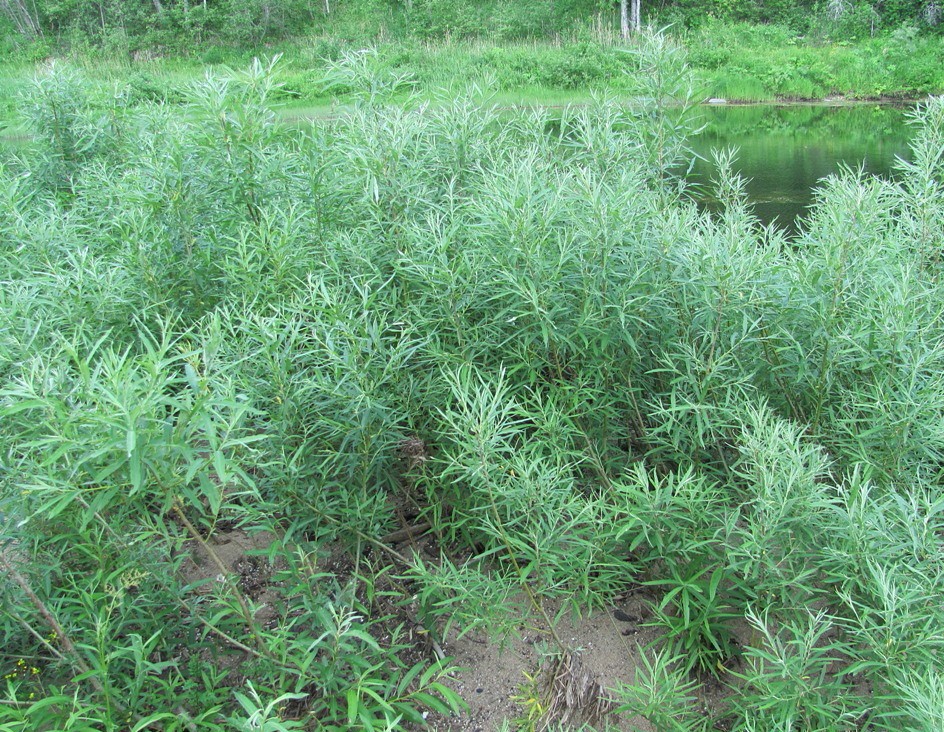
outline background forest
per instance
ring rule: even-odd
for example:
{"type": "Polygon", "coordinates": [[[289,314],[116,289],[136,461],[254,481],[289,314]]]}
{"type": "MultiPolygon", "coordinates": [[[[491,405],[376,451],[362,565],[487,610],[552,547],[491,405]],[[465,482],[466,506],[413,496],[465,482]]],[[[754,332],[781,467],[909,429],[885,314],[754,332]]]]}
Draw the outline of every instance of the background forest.
{"type": "MultiPolygon", "coordinates": [[[[145,50],[185,52],[207,44],[254,46],[291,36],[322,35],[336,39],[357,41],[385,39],[518,41],[614,35],[620,31],[620,4],[603,0],[473,0],[466,2],[439,0],[0,0],[0,33],[8,47],[31,45],[34,53],[65,48],[100,47],[129,52],[145,50]]],[[[798,31],[849,40],[879,34],[903,25],[921,30],[940,32],[943,11],[939,0],[827,0],[654,0],[642,3],[641,18],[644,24],[669,25],[684,29],[715,21],[782,24],[798,31]]]]}

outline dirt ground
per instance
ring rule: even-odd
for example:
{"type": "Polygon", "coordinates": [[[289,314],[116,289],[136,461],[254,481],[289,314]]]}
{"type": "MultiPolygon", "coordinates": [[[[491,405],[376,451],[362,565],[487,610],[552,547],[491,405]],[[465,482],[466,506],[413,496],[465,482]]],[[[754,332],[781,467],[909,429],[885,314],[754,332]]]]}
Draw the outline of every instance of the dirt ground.
{"type": "MultiPolygon", "coordinates": [[[[462,670],[455,678],[452,686],[469,704],[469,710],[458,718],[433,720],[432,729],[444,732],[489,732],[500,729],[503,722],[522,717],[525,710],[513,697],[521,695],[528,681],[528,675],[533,677],[542,666],[541,649],[548,641],[544,620],[535,620],[528,630],[502,648],[481,636],[469,635],[457,640],[448,640],[443,649],[462,670]]],[[[633,596],[620,603],[618,617],[628,620],[617,620],[613,612],[599,612],[587,617],[575,619],[566,615],[560,619],[557,630],[563,641],[569,645],[585,672],[604,689],[613,689],[619,682],[633,683],[633,671],[640,661],[641,648],[657,638],[654,629],[640,627],[647,614],[642,598],[633,596]]],[[[656,732],[643,720],[635,720],[637,727],[615,724],[614,729],[638,729],[642,732],[656,732]]]]}
{"type": "MultiPolygon", "coordinates": [[[[640,587],[617,596],[609,609],[575,619],[570,612],[560,613],[555,628],[570,652],[566,676],[573,683],[559,695],[574,704],[563,703],[557,711],[561,729],[578,729],[583,722],[592,721],[596,729],[632,732],[659,732],[643,718],[629,718],[607,713],[605,702],[620,684],[633,684],[644,653],[652,653],[660,632],[644,625],[650,616],[649,604],[654,598],[647,589],[640,587]]],[[[517,634],[502,644],[477,631],[460,636],[452,630],[440,648],[459,670],[445,681],[468,703],[468,709],[458,716],[429,715],[427,722],[433,732],[488,732],[518,729],[527,709],[518,699],[528,691],[529,679],[538,678],[546,659],[542,654],[551,644],[546,622],[540,617],[523,618],[517,634]]],[[[236,529],[217,533],[211,541],[215,553],[243,592],[259,606],[257,618],[263,622],[277,622],[274,611],[267,603],[271,590],[266,588],[275,569],[257,554],[273,541],[274,536],[265,532],[252,534],[236,529]]],[[[191,543],[182,571],[187,582],[201,584],[203,592],[211,592],[213,583],[223,581],[215,561],[199,546],[191,543]]],[[[700,703],[705,714],[718,710],[726,694],[724,687],[702,687],[700,703]]],[[[559,608],[549,604],[545,609],[550,617],[558,617],[559,608]]]]}
{"type": "MultiPolygon", "coordinates": [[[[469,634],[460,639],[448,639],[443,649],[462,670],[455,675],[451,685],[470,705],[465,713],[453,718],[430,717],[431,728],[437,732],[491,732],[500,730],[507,721],[511,730],[517,729],[515,722],[523,717],[525,709],[514,697],[521,695],[528,682],[541,668],[541,646],[547,646],[547,633],[541,633],[545,624],[540,620],[529,623],[533,629],[522,633],[503,648],[480,635],[469,634]]],[[[619,685],[635,683],[636,669],[642,664],[642,653],[652,653],[651,645],[657,642],[659,633],[656,629],[643,626],[650,614],[647,601],[651,599],[644,591],[617,597],[613,607],[581,618],[561,617],[557,629],[562,640],[568,644],[580,666],[580,674],[598,684],[604,695],[619,685]]],[[[594,728],[631,732],[659,732],[646,719],[607,715],[604,720],[595,720],[594,728]]],[[[704,688],[701,703],[706,714],[718,707],[726,695],[722,688],[704,688]]],[[[578,728],[583,720],[578,714],[561,728],[578,728]]]]}

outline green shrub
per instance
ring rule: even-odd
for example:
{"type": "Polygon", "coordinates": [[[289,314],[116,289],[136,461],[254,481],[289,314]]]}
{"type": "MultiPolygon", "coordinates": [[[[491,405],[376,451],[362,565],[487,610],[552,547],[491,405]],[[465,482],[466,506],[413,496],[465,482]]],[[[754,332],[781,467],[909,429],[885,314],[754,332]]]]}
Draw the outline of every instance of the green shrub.
{"type": "Polygon", "coordinates": [[[559,660],[576,653],[549,608],[599,609],[630,588],[648,587],[662,634],[616,705],[664,729],[706,730],[691,701],[704,674],[741,677],[723,714],[729,728],[923,729],[938,719],[942,574],[939,565],[944,398],[941,269],[944,102],[933,98],[916,110],[913,155],[893,181],[847,172],[822,182],[816,204],[794,241],[756,224],[729,155],[719,155],[718,214],[699,214],[675,173],[687,158],[688,113],[699,92],[678,44],[648,35],[626,51],[554,50],[576,64],[552,69],[554,75],[595,74],[617,59],[636,106],[604,98],[565,110],[489,109],[467,96],[437,105],[389,105],[399,78],[379,55],[342,53],[328,68],[356,97],[347,112],[300,129],[281,125],[269,105],[279,93],[277,61],[208,77],[191,90],[182,109],[127,103],[127,88],[107,99],[65,69],[38,79],[30,99],[37,140],[0,172],[0,316],[0,594],[0,640],[37,673],[4,667],[11,704],[0,707],[0,724],[12,729],[168,728],[389,728],[462,707],[445,681],[449,660],[407,660],[408,628],[441,652],[445,631],[478,628],[502,637],[538,616],[559,660]],[[260,543],[244,560],[270,573],[263,589],[221,559],[218,543],[239,530],[260,543]],[[406,520],[430,532],[415,555],[390,539],[406,520]]]}

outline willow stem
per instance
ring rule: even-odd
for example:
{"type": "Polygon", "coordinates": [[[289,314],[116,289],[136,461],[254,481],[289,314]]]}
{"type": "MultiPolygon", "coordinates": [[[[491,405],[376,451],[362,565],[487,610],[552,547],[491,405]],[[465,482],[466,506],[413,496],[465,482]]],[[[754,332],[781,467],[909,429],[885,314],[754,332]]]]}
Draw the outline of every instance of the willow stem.
{"type": "Polygon", "coordinates": [[[229,571],[217,553],[198,531],[185,515],[179,506],[175,503],[172,510],[187,530],[190,535],[202,548],[216,566],[223,581],[229,588],[240,607],[246,626],[257,647],[264,655],[268,656],[267,649],[264,644],[261,635],[257,630],[253,615],[243,594],[229,576],[229,571]]]}
{"type": "MultiPolygon", "coordinates": [[[[47,640],[41,639],[45,645],[55,652],[57,656],[66,660],[88,679],[89,683],[101,694],[119,711],[123,713],[127,711],[123,705],[116,699],[112,698],[98,677],[93,673],[70,637],[58,620],[53,612],[34,592],[29,582],[7,558],[0,551],[0,566],[23,592],[55,634],[57,641],[63,651],[60,655],[47,640]]],[[[32,635],[41,637],[24,619],[22,622],[27,625],[32,635]]]]}

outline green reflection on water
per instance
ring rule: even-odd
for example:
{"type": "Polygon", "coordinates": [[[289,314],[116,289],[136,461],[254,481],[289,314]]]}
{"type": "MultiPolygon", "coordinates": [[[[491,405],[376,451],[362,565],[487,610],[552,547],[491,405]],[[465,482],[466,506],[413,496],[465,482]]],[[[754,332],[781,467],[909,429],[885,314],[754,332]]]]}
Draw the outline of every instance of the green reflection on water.
{"type": "Polygon", "coordinates": [[[820,179],[836,172],[844,165],[855,169],[861,165],[867,173],[885,176],[893,174],[896,157],[908,157],[911,128],[906,122],[906,109],[897,106],[857,105],[721,106],[704,108],[700,113],[705,130],[691,142],[693,150],[707,160],[696,161],[690,180],[705,187],[692,193],[700,205],[711,211],[719,206],[708,183],[715,173],[711,158],[712,148],[737,147],[736,171],[749,180],[746,189],[755,214],[765,224],[773,221],[792,232],[796,232],[797,222],[812,202],[815,187],[820,179]]]}

